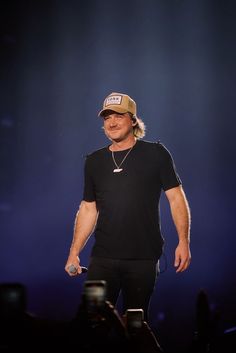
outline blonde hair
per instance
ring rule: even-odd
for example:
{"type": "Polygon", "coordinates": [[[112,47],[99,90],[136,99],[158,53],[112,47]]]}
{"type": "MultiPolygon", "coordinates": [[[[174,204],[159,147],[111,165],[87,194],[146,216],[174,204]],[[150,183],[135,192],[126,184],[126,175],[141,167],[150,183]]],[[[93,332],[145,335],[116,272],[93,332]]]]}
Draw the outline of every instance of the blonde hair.
{"type": "Polygon", "coordinates": [[[131,115],[132,120],[137,123],[133,126],[133,132],[134,136],[138,139],[140,139],[144,137],[146,132],[146,127],[144,123],[141,118],[139,118],[133,115],[131,115]]]}

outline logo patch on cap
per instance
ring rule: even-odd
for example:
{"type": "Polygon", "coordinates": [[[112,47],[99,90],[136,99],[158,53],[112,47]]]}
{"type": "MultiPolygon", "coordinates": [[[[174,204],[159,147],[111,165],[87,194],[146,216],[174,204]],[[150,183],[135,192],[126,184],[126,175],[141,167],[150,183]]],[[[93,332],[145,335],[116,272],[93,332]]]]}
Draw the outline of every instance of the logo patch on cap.
{"type": "Polygon", "coordinates": [[[120,95],[114,95],[109,97],[108,97],[105,102],[105,106],[114,105],[119,105],[121,104],[122,96],[120,95]]]}

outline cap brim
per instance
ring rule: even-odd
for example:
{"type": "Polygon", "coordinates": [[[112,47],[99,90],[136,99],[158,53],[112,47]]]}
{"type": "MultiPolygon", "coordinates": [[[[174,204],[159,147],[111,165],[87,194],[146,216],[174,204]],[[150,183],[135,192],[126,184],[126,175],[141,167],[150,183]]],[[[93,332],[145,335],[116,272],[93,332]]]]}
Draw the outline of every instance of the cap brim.
{"type": "Polygon", "coordinates": [[[127,110],[116,105],[114,106],[110,105],[109,108],[106,108],[102,110],[98,113],[98,116],[104,116],[107,111],[113,111],[117,113],[121,113],[122,114],[127,112],[127,110]]]}

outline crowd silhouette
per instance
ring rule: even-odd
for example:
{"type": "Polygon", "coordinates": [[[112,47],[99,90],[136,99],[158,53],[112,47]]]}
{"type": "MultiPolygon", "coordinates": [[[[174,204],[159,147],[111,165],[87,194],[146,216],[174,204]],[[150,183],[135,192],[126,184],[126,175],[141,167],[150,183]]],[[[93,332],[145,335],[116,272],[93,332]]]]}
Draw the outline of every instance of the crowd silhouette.
{"type": "MultiPolygon", "coordinates": [[[[154,333],[144,318],[142,309],[136,308],[127,310],[124,316],[120,316],[118,312],[112,304],[106,300],[106,282],[102,281],[85,281],[82,296],[77,311],[72,319],[68,321],[50,320],[39,318],[27,312],[27,294],[26,287],[20,283],[0,283],[0,321],[1,327],[0,352],[6,353],[21,350],[25,352],[38,352],[47,349],[65,349],[83,353],[116,353],[120,352],[141,353],[176,353],[168,351],[159,344],[159,340],[154,333]]],[[[191,345],[182,351],[185,353],[236,353],[236,327],[232,327],[225,330],[220,330],[220,316],[211,311],[207,294],[204,290],[200,290],[196,297],[195,329],[191,345]]]]}

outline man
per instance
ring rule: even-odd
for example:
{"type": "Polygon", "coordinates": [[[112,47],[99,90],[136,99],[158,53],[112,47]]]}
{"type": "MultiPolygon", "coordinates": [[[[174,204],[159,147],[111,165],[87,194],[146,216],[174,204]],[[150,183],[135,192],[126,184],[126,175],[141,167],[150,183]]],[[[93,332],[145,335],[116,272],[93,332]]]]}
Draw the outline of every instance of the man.
{"type": "Polygon", "coordinates": [[[73,239],[65,269],[70,276],[79,275],[81,271],[79,256],[91,234],[95,231],[95,242],[93,247],[87,275],[88,280],[100,279],[107,281],[107,298],[114,306],[121,290],[123,297],[124,312],[130,308],[143,308],[147,320],[150,299],[154,289],[156,279],[159,273],[159,261],[164,243],[160,228],[159,203],[161,193],[163,189],[168,199],[173,220],[175,225],[179,240],[175,253],[175,262],[176,272],[181,272],[187,269],[190,263],[191,256],[190,249],[190,212],[185,194],[179,177],[176,171],[172,156],[165,146],[159,142],[154,143],[141,140],[145,133],[145,126],[142,120],[137,117],[137,110],[135,101],[127,95],[122,93],[111,93],[104,101],[103,108],[98,114],[103,120],[105,134],[111,142],[108,146],[94,152],[87,156],[85,164],[84,194],[75,222],[73,239]],[[73,272],[69,271],[72,265],[77,269],[73,272]]]}

